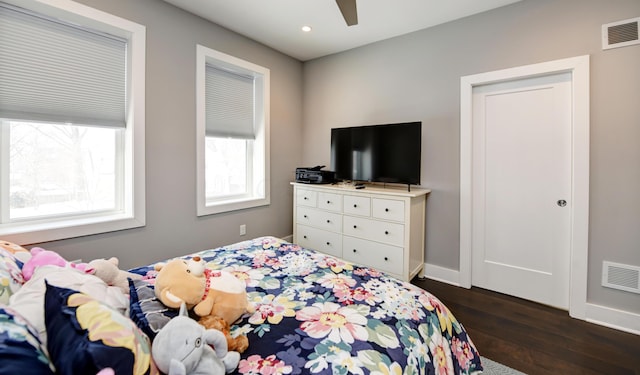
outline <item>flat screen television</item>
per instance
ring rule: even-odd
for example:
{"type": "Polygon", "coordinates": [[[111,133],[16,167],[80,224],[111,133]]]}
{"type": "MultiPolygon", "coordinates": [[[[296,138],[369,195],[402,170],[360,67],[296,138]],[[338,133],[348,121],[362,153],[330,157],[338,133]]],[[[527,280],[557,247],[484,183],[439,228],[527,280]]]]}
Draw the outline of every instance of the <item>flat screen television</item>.
{"type": "Polygon", "coordinates": [[[331,170],[335,172],[336,179],[357,182],[377,182],[409,184],[420,185],[421,153],[421,138],[422,122],[410,122],[408,123],[400,123],[338,128],[331,128],[331,170]]]}

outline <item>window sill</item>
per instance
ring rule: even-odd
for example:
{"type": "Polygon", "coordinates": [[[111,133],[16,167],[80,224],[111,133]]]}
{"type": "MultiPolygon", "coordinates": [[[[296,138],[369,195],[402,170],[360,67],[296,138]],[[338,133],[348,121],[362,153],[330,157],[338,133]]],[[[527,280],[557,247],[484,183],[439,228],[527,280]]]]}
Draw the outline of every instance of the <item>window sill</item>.
{"type": "Polygon", "coordinates": [[[0,226],[0,237],[5,240],[23,245],[46,242],[77,237],[117,231],[145,226],[145,219],[144,215],[133,216],[126,214],[115,214],[111,215],[89,218],[79,218],[64,220],[43,221],[38,223],[16,224],[6,224],[0,226]]]}
{"type": "Polygon", "coordinates": [[[197,215],[199,216],[203,216],[220,213],[240,210],[268,205],[270,204],[270,198],[247,198],[249,199],[235,200],[228,200],[220,202],[208,203],[205,205],[199,204],[197,215]]]}

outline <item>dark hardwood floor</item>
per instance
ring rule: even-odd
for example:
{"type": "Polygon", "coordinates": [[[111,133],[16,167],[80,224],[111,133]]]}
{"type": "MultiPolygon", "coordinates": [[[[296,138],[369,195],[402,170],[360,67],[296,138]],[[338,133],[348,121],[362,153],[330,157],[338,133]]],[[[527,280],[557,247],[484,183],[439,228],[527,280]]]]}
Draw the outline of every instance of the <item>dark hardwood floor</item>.
{"type": "Polygon", "coordinates": [[[437,296],[451,311],[458,321],[462,323],[481,355],[528,374],[571,374],[600,375],[604,374],[627,375],[640,375],[640,336],[605,327],[569,317],[568,312],[532,302],[475,287],[466,289],[427,279],[422,280],[415,278],[413,283],[437,296]]]}

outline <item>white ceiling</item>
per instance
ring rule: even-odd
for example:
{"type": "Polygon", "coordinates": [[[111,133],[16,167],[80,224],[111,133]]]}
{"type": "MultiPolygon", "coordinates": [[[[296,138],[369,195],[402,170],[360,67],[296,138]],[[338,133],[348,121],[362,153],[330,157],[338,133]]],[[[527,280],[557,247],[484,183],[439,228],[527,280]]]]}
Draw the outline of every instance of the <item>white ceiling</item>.
{"type": "Polygon", "coordinates": [[[347,28],[335,0],[165,0],[165,1],[300,60],[305,61],[419,30],[516,2],[521,0],[358,0],[357,5],[359,24],[347,28]],[[301,31],[302,25],[309,25],[314,29],[308,33],[301,31]]]}

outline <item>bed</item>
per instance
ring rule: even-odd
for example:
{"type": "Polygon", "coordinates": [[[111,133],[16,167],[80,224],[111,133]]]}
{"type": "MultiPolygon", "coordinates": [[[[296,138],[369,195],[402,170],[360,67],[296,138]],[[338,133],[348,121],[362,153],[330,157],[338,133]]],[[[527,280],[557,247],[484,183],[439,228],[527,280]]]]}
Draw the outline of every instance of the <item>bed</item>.
{"type": "MultiPolygon", "coordinates": [[[[482,372],[480,356],[462,325],[436,297],[412,284],[400,281],[370,268],[360,266],[272,237],[263,237],[193,254],[184,258],[197,255],[203,258],[210,269],[229,271],[245,281],[250,302],[256,307],[255,313],[246,315],[233,326],[233,334],[247,334],[250,346],[242,355],[236,374],[473,374],[482,372]]],[[[143,280],[132,282],[130,316],[151,339],[175,313],[161,304],[153,295],[153,284],[156,273],[153,264],[129,270],[143,276],[143,280]]]]}
{"type": "MultiPolygon", "coordinates": [[[[233,335],[246,335],[250,343],[234,373],[244,374],[473,374],[482,372],[481,358],[463,327],[437,298],[413,285],[385,275],[374,269],[357,265],[271,237],[263,237],[180,257],[188,260],[197,254],[211,271],[226,270],[243,281],[255,312],[246,314],[231,327],[233,335]]],[[[164,306],[155,296],[154,289],[157,273],[153,264],[133,269],[128,287],[111,285],[100,278],[73,265],[40,265],[27,281],[26,262],[34,261],[33,254],[17,245],[10,249],[0,244],[0,373],[36,374],[40,375],[92,373],[111,368],[116,374],[158,374],[151,356],[154,336],[178,313],[164,306]]]]}

